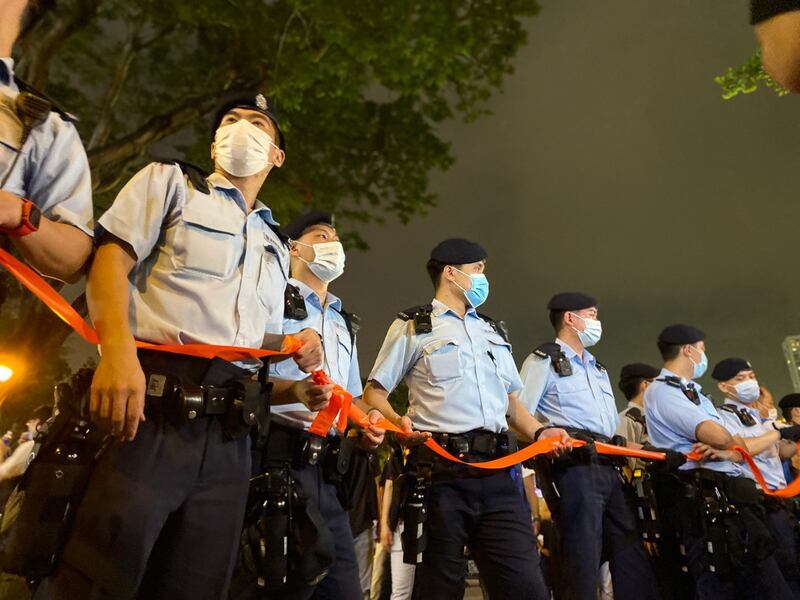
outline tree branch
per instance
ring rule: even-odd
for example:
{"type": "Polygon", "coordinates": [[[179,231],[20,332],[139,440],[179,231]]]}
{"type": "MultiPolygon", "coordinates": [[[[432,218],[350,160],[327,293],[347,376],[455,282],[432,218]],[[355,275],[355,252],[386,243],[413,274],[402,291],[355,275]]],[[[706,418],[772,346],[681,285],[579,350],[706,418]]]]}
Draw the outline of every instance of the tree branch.
{"type": "Polygon", "coordinates": [[[26,53],[20,60],[20,71],[25,79],[34,87],[38,89],[45,89],[48,80],[50,63],[57,52],[66,41],[75,33],[89,24],[96,15],[98,9],[103,0],[80,0],[69,14],[60,14],[56,11],[55,18],[45,28],[40,20],[32,31],[36,33],[28,36],[27,41],[26,53]]]}

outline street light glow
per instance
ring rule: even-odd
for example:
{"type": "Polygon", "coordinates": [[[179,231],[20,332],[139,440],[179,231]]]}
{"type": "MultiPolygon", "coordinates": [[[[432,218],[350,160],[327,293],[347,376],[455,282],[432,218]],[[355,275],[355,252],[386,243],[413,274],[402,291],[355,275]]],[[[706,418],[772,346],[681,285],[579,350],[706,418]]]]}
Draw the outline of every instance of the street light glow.
{"type": "Polygon", "coordinates": [[[8,381],[13,375],[13,370],[7,366],[3,365],[0,365],[0,383],[8,381]]]}

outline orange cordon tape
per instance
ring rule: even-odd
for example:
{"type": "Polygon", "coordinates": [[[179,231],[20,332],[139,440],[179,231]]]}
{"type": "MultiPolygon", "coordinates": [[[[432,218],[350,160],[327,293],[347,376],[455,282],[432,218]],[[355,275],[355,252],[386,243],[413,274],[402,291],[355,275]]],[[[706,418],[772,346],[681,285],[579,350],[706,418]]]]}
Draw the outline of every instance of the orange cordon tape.
{"type": "MultiPolygon", "coordinates": [[[[338,415],[338,429],[343,432],[347,411],[345,407],[349,407],[349,418],[362,428],[370,427],[369,417],[360,408],[352,403],[352,396],[341,386],[335,384],[328,407],[319,412],[312,425],[310,431],[318,435],[326,436],[338,415]]],[[[553,451],[561,440],[555,438],[544,438],[506,456],[493,460],[476,463],[468,463],[451,454],[432,439],[426,440],[425,445],[447,460],[481,469],[504,469],[539,455],[553,451]]],[[[769,490],[760,470],[750,454],[739,445],[732,448],[741,453],[755,477],[758,484],[766,495],[781,498],[789,498],[800,494],[800,476],[786,487],[778,490],[769,490]]],[[[664,461],[666,457],[665,453],[627,448],[595,441],[597,452],[603,455],[637,458],[647,460],[664,461]]],[[[386,430],[402,434],[402,430],[387,419],[381,418],[375,425],[386,430]]],[[[324,372],[318,371],[313,374],[313,381],[320,386],[333,383],[324,372]]],[[[702,457],[693,451],[686,455],[688,460],[697,460],[702,457]]],[[[584,441],[571,439],[572,447],[578,447],[585,445],[584,441]]]]}
{"type": "MultiPolygon", "coordinates": [[[[4,250],[0,248],[0,264],[85,340],[92,344],[99,344],[98,335],[72,307],[69,303],[34,271],[4,250]]],[[[292,336],[285,336],[281,351],[275,351],[239,347],[196,344],[176,345],[160,345],[136,341],[137,347],[210,359],[216,357],[230,361],[254,359],[270,356],[295,354],[303,344],[292,336]]],[[[363,428],[370,425],[368,416],[358,407],[352,403],[352,395],[339,385],[334,384],[332,397],[327,407],[318,413],[309,431],[325,437],[336,420],[338,431],[344,431],[348,417],[363,428]]],[[[545,438],[509,455],[494,460],[478,463],[468,463],[449,453],[431,438],[424,444],[441,456],[451,461],[483,469],[504,469],[538,455],[550,452],[556,448],[560,440],[553,438],[545,438]]],[[[733,449],[741,453],[766,495],[782,498],[788,498],[800,494],[800,476],[786,487],[778,490],[769,490],[762,474],[749,453],[743,448],[736,445],[733,449]]],[[[601,454],[663,461],[666,457],[664,453],[627,448],[596,442],[597,451],[601,454]]],[[[317,371],[311,375],[315,383],[321,385],[333,383],[324,371],[317,371]]],[[[403,434],[399,428],[383,417],[375,425],[381,428],[403,434]]],[[[573,448],[585,445],[584,441],[572,440],[573,448]]],[[[690,452],[686,457],[695,461],[699,456],[690,452]]]]}
{"type": "MultiPolygon", "coordinates": [[[[47,283],[42,278],[39,274],[4,250],[0,248],[0,265],[10,272],[17,280],[41,300],[60,318],[76,331],[83,339],[92,344],[99,344],[99,339],[95,330],[85,322],[66,300],[47,283]]],[[[174,345],[161,345],[137,341],[136,346],[140,348],[211,359],[215,357],[230,361],[238,361],[272,356],[293,354],[303,345],[300,341],[290,336],[285,336],[281,351],[276,351],[230,346],[222,346],[198,344],[174,345]]]]}

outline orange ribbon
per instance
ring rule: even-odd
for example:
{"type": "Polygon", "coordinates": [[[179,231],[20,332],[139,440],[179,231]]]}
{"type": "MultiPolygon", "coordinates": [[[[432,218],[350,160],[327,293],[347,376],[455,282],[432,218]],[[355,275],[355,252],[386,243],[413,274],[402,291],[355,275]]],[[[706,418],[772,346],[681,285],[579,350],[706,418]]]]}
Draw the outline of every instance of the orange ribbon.
{"type": "MultiPolygon", "coordinates": [[[[42,301],[60,318],[89,343],[96,345],[100,343],[97,333],[58,292],[45,282],[39,274],[4,250],[0,248],[0,265],[8,271],[24,286],[42,301]]],[[[208,345],[202,344],[160,345],[136,340],[136,346],[140,348],[211,359],[215,357],[230,361],[239,361],[272,356],[294,354],[302,345],[301,341],[286,335],[279,351],[229,346],[208,345]]]]}
{"type": "MultiPolygon", "coordinates": [[[[450,461],[482,469],[504,469],[539,455],[551,452],[560,444],[560,438],[543,438],[515,452],[497,459],[483,462],[467,462],[453,455],[432,439],[426,440],[425,445],[437,454],[450,461]]],[[[324,436],[328,434],[337,414],[339,415],[339,426],[342,431],[342,416],[345,411],[341,408],[348,402],[352,402],[352,396],[341,386],[335,385],[331,401],[326,409],[320,411],[312,424],[311,432],[324,436]]],[[[739,445],[732,448],[740,453],[753,473],[758,484],[766,495],[781,498],[789,498],[800,494],[800,476],[791,482],[787,487],[776,490],[769,489],[759,468],[750,454],[739,445]]],[[[597,452],[604,455],[660,461],[666,460],[666,453],[660,452],[629,448],[598,442],[594,442],[597,452]]],[[[375,423],[371,423],[367,414],[356,405],[349,404],[349,417],[360,427],[367,428],[372,425],[402,435],[406,434],[398,426],[383,417],[375,423]]],[[[314,382],[321,385],[332,383],[324,372],[318,372],[314,374],[314,382]]],[[[688,460],[699,460],[702,456],[694,451],[686,454],[688,460]]],[[[571,443],[574,448],[586,445],[585,441],[572,439],[571,443]]]]}
{"type": "MultiPolygon", "coordinates": [[[[99,338],[97,334],[61,295],[45,282],[39,274],[4,250],[0,248],[0,265],[43,302],[60,318],[90,344],[99,344],[99,338]]],[[[303,344],[298,340],[287,334],[279,351],[239,347],[197,344],[173,345],[162,345],[136,341],[136,345],[140,348],[211,359],[217,357],[230,361],[254,359],[270,356],[295,354],[303,344]]],[[[373,424],[362,410],[352,403],[352,395],[335,383],[331,399],[326,408],[318,413],[310,429],[312,433],[326,437],[338,415],[337,430],[344,431],[348,417],[361,427],[375,426],[403,435],[403,430],[384,418],[373,424]]],[[[544,438],[504,457],[479,463],[468,463],[449,453],[431,438],[424,444],[447,460],[481,469],[504,469],[538,455],[552,452],[561,442],[556,438],[544,438]]],[[[733,446],[743,457],[766,495],[781,498],[788,498],[800,494],[800,476],[786,487],[776,490],[769,490],[763,475],[750,454],[741,446],[733,446]]],[[[666,457],[664,453],[620,447],[595,441],[595,446],[599,454],[664,461],[666,457]]],[[[312,379],[316,385],[325,385],[333,383],[323,371],[317,371],[312,374],[312,379]]],[[[587,443],[579,440],[572,440],[573,448],[582,446],[587,443]]],[[[701,457],[695,453],[687,453],[688,460],[696,460],[701,457]]]]}

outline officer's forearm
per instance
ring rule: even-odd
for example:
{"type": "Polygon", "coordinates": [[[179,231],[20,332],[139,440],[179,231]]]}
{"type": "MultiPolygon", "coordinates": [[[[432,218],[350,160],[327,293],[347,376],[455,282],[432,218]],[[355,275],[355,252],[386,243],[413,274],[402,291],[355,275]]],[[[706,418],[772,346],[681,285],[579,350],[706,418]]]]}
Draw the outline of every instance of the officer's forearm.
{"type": "Polygon", "coordinates": [[[68,224],[51,221],[42,215],[38,230],[23,237],[10,237],[24,259],[44,275],[71,283],[76,282],[82,274],[92,249],[92,239],[78,228],[68,224]]]}
{"type": "Polygon", "coordinates": [[[102,348],[130,347],[133,342],[133,336],[130,329],[128,312],[129,306],[129,293],[128,274],[135,264],[132,251],[124,249],[122,245],[115,242],[110,242],[102,244],[97,252],[89,273],[86,291],[90,317],[99,335],[102,348]]]}
{"type": "Polygon", "coordinates": [[[527,409],[521,402],[515,394],[509,394],[509,401],[508,420],[509,426],[513,428],[515,432],[527,441],[532,441],[537,431],[543,427],[541,423],[533,417],[527,409]]]}
{"type": "Polygon", "coordinates": [[[301,402],[293,387],[298,382],[294,380],[289,380],[277,379],[270,377],[270,381],[273,385],[270,400],[270,405],[278,405],[291,404],[301,402]]]}
{"type": "Polygon", "coordinates": [[[780,439],[780,432],[773,430],[759,436],[743,439],[746,448],[751,455],[757,455],[774,446],[780,439]]]}
{"type": "Polygon", "coordinates": [[[707,420],[698,424],[695,430],[695,439],[700,442],[719,450],[727,450],[735,444],[740,443],[723,427],[715,421],[707,420]]]}
{"type": "Polygon", "coordinates": [[[800,11],[790,11],[775,16],[757,25],[756,31],[761,47],[761,61],[765,71],[785,88],[794,92],[800,92],[800,39],[798,35],[800,28],[800,11]]]}
{"type": "Polygon", "coordinates": [[[398,425],[401,418],[394,410],[388,400],[389,393],[379,385],[370,381],[364,390],[362,398],[365,405],[369,408],[374,408],[378,410],[390,421],[396,425],[398,425]]]}

